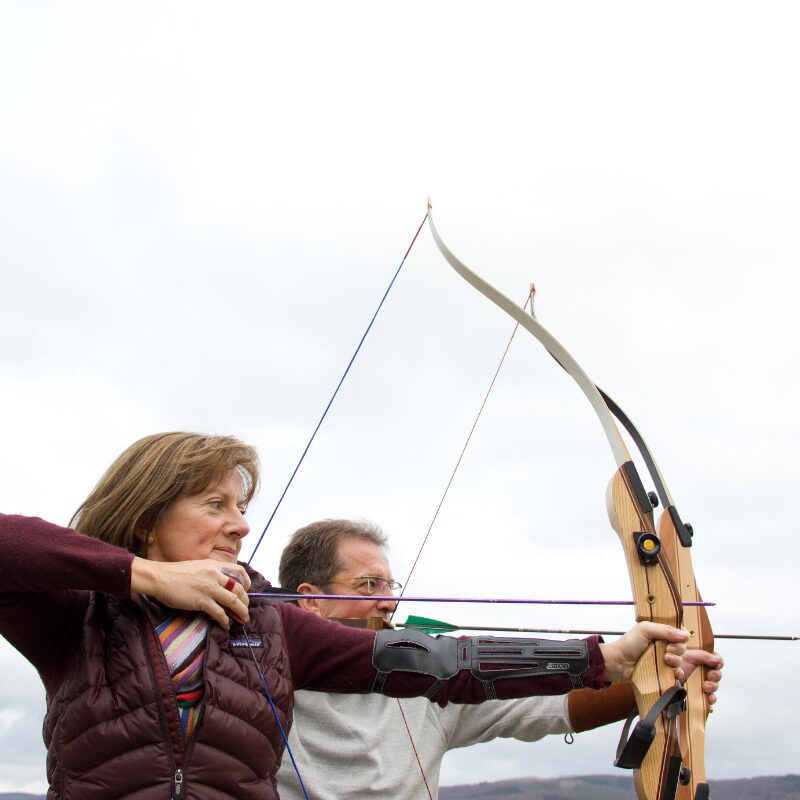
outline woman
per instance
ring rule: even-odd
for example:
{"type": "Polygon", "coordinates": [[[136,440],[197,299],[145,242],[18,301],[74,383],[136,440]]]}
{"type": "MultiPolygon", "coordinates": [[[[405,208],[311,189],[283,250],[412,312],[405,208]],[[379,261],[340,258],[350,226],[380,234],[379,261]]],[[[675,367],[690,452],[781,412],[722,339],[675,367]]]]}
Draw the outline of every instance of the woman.
{"type": "MultiPolygon", "coordinates": [[[[277,720],[285,730],[291,725],[294,689],[366,693],[379,686],[382,693],[397,696],[429,695],[438,702],[480,702],[486,698],[487,686],[465,669],[444,680],[407,668],[376,668],[380,655],[375,632],[343,627],[308,614],[290,604],[248,597],[247,590],[264,591],[270,583],[236,560],[249,527],[243,515],[259,484],[256,451],[233,438],[169,432],[138,440],[116,460],[72,518],[73,531],[33,518],[0,515],[0,632],[37,668],[46,688],[48,708],[44,725],[50,798],[115,799],[184,798],[278,798],[274,778],[284,746],[277,720]]],[[[687,633],[670,627],[640,624],[614,644],[601,644],[596,636],[585,641],[586,665],[580,676],[584,685],[599,687],[608,681],[628,678],[638,656],[655,636],[672,642],[664,659],[678,674],[687,633]]],[[[494,690],[500,698],[566,692],[572,687],[570,676],[563,674],[495,679],[494,690]]]]}

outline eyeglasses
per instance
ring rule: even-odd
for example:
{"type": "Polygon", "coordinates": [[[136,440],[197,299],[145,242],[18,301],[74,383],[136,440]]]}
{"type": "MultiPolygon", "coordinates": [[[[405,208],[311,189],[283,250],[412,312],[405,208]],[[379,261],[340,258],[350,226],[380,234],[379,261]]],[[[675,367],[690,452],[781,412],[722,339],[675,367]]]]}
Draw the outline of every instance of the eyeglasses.
{"type": "Polygon", "coordinates": [[[368,596],[377,595],[386,595],[391,594],[402,588],[402,584],[395,580],[388,580],[379,576],[360,576],[352,578],[348,581],[331,581],[328,585],[340,585],[349,587],[359,594],[368,596]]]}

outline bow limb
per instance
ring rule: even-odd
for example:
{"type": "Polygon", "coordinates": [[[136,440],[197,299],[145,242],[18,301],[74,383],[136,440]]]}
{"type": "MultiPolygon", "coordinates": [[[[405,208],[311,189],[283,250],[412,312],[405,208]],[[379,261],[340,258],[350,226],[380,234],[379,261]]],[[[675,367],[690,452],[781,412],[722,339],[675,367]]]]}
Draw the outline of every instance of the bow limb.
{"type": "Polygon", "coordinates": [[[429,227],[437,247],[454,270],[466,281],[515,320],[519,325],[527,330],[553,355],[576,382],[593,407],[602,424],[616,461],[620,465],[630,460],[625,444],[601,396],[588,376],[563,346],[531,315],[461,262],[446,245],[439,235],[434,223],[432,207],[429,200],[428,215],[429,227]]]}
{"type": "MultiPolygon", "coordinates": [[[[435,227],[431,205],[429,201],[429,226],[437,247],[454,270],[473,287],[513,318],[546,348],[576,382],[594,409],[606,435],[618,467],[608,487],[607,506],[609,517],[623,545],[638,620],[647,620],[680,626],[684,620],[680,588],[660,547],[654,524],[652,506],[603,395],[565,348],[533,317],[463,264],[444,243],[435,227]]],[[[631,680],[641,719],[652,711],[654,738],[642,759],[636,757],[627,766],[634,767],[634,782],[639,800],[672,800],[675,796],[681,762],[675,713],[679,698],[672,671],[664,663],[665,644],[656,643],[648,648],[637,664],[631,680]],[[673,698],[662,710],[656,703],[673,698]]]]}

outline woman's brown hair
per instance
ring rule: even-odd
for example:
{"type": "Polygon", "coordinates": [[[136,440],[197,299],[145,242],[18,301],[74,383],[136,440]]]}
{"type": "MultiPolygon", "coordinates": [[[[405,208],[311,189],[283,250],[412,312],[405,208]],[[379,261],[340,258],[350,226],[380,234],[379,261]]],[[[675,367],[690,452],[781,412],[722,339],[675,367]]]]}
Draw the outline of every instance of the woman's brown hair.
{"type": "Polygon", "coordinates": [[[209,436],[193,433],[172,432],[150,435],[139,440],[125,450],[108,469],[91,493],[71,517],[70,526],[86,534],[139,553],[146,535],[166,513],[173,502],[180,496],[200,493],[223,479],[234,469],[238,469],[242,477],[242,487],[245,504],[249,504],[257,489],[259,478],[258,456],[253,448],[230,436],[209,436]]]}

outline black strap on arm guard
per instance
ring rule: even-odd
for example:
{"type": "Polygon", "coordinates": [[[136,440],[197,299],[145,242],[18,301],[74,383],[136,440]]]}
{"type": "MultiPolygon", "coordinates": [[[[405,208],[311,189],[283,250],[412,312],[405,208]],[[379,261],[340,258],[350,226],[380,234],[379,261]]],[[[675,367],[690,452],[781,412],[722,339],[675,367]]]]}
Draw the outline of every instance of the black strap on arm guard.
{"type": "Polygon", "coordinates": [[[373,654],[373,664],[378,672],[373,687],[373,692],[381,693],[386,680],[391,672],[399,670],[427,674],[437,679],[425,695],[430,698],[434,696],[444,682],[455,675],[458,670],[467,668],[483,683],[488,699],[496,699],[494,681],[500,679],[566,673],[575,688],[582,686],[581,674],[589,668],[588,644],[581,639],[562,641],[520,638],[475,637],[459,639],[442,636],[434,637],[409,629],[403,631],[384,630],[377,632],[373,654]]]}

